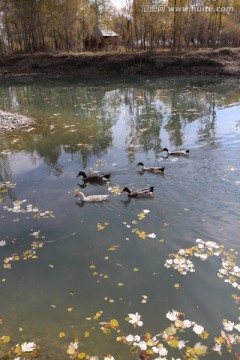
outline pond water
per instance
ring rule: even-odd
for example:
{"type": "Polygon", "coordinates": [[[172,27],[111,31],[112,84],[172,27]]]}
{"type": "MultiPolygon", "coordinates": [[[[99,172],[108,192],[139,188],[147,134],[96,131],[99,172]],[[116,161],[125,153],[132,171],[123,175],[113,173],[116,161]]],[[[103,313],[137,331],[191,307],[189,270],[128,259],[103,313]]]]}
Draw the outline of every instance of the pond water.
{"type": "MultiPolygon", "coordinates": [[[[12,341],[0,347],[0,357],[18,343],[33,341],[41,346],[40,359],[65,359],[75,355],[67,354],[70,342],[77,338],[79,357],[97,356],[101,359],[110,354],[116,359],[137,359],[138,355],[130,352],[132,346],[115,339],[124,335],[150,333],[153,337],[174,323],[165,315],[173,309],[185,313],[185,318],[202,326],[209,335],[206,339],[191,328],[178,332],[172,334],[188,342],[188,347],[200,342],[208,347],[207,360],[220,358],[216,352],[211,351],[215,337],[220,337],[224,319],[239,324],[239,267],[240,191],[240,80],[235,78],[211,78],[191,77],[108,79],[79,79],[71,77],[6,79],[0,83],[0,110],[15,112],[35,118],[37,122],[29,130],[0,136],[0,180],[4,185],[0,194],[0,336],[10,336],[12,341]],[[111,174],[110,184],[83,184],[81,177],[75,178],[80,169],[88,173],[96,171],[111,174]],[[128,199],[127,194],[117,192],[125,186],[134,189],[155,186],[152,198],[128,199]],[[80,186],[85,195],[109,194],[108,202],[100,204],[83,204],[74,197],[80,186]],[[196,271],[183,274],[171,266],[180,259],[192,260],[196,271]],[[165,166],[165,175],[142,172],[136,165],[140,161],[147,166],[165,166]],[[191,149],[188,157],[164,156],[161,150],[164,146],[170,149],[191,149]],[[141,315],[143,326],[135,327],[126,320],[127,315],[137,313],[141,315]],[[103,332],[99,323],[114,320],[118,321],[118,327],[106,326],[103,332]],[[202,258],[192,249],[198,244],[202,258]],[[213,244],[223,247],[211,252],[213,244]],[[196,243],[196,238],[209,243],[196,243]]],[[[185,347],[180,351],[165,342],[168,353],[166,359],[183,358],[185,347]]],[[[223,355],[235,360],[236,344],[229,355],[223,343],[223,355]]],[[[228,333],[239,333],[236,328],[228,333]]],[[[152,359],[159,357],[155,352],[152,359]]]]}

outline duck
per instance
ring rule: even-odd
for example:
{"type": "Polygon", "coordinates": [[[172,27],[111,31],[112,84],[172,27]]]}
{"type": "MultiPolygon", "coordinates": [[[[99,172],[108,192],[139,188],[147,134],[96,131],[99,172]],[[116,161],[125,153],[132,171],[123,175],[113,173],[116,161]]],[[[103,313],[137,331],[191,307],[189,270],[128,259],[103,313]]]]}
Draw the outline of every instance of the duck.
{"type": "Polygon", "coordinates": [[[107,200],[109,196],[110,195],[95,195],[85,196],[82,192],[78,192],[75,196],[75,197],[79,197],[83,202],[93,203],[91,202],[102,202],[107,200]]]}
{"type": "Polygon", "coordinates": [[[77,176],[77,177],[82,176],[85,182],[107,182],[110,178],[111,174],[101,174],[95,173],[97,174],[86,175],[86,173],[82,171],[80,171],[77,176]]]}
{"type": "Polygon", "coordinates": [[[129,197],[143,197],[152,196],[154,188],[154,186],[153,186],[149,188],[147,188],[136,190],[131,190],[127,187],[124,187],[122,191],[123,192],[127,192],[129,197]]]}
{"type": "Polygon", "coordinates": [[[164,174],[165,167],[145,167],[143,163],[141,162],[140,162],[136,165],[138,166],[142,166],[142,170],[145,171],[153,173],[164,174]]]}
{"type": "Polygon", "coordinates": [[[166,151],[168,155],[179,156],[185,156],[189,155],[189,151],[190,152],[187,148],[187,150],[183,149],[183,150],[170,151],[166,148],[162,149],[162,152],[166,151]]]}

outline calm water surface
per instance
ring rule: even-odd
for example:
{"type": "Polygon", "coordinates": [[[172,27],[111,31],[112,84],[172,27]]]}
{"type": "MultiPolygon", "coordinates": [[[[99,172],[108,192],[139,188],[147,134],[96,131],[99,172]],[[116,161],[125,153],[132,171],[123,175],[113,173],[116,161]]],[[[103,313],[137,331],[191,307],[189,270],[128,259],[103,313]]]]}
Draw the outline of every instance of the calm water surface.
{"type": "MultiPolygon", "coordinates": [[[[108,337],[101,332],[99,322],[117,319],[121,328],[126,334],[148,332],[155,335],[171,324],[165,315],[171,308],[184,312],[187,318],[202,325],[210,335],[206,344],[211,347],[214,337],[220,336],[223,318],[238,323],[239,309],[232,296],[240,291],[216,276],[221,264],[221,257],[210,257],[204,262],[197,258],[192,258],[197,272],[182,276],[175,270],[164,267],[168,255],[196,245],[196,239],[215,241],[227,251],[233,249],[239,253],[240,168],[239,164],[240,142],[240,79],[174,77],[170,78],[152,78],[79,80],[75,78],[39,78],[7,80],[0,84],[0,109],[27,115],[37,120],[32,130],[0,136],[0,181],[14,183],[15,187],[0,195],[0,240],[6,241],[6,245],[0,247],[0,313],[3,323],[0,328],[0,335],[11,335],[12,345],[26,341],[36,341],[41,347],[41,359],[68,359],[66,352],[70,341],[78,337],[81,351],[102,357],[110,353],[117,359],[132,359],[129,346],[116,342],[117,333],[113,329],[108,337]],[[153,199],[128,200],[126,193],[119,195],[109,191],[109,186],[139,188],[154,185],[153,199]],[[82,185],[82,179],[75,176],[80,170],[111,173],[111,185],[82,185]],[[20,206],[24,209],[31,203],[42,211],[53,211],[55,218],[47,217],[34,218],[32,213],[19,213],[7,211],[17,199],[27,201],[20,206]],[[103,204],[76,204],[75,189],[79,189],[78,182],[85,194],[110,194],[109,201],[103,204]],[[171,149],[190,148],[190,157],[162,159],[162,147],[171,149]],[[140,172],[136,165],[140,160],[146,165],[165,166],[165,176],[140,172]],[[125,319],[128,313],[141,313],[144,326],[135,330],[125,319]],[[32,241],[44,242],[44,247],[36,249],[36,259],[23,253],[31,248],[32,241]],[[12,269],[4,269],[4,261],[14,253],[17,261],[10,261],[12,269]],[[141,239],[134,228],[157,236],[141,239]],[[140,221],[138,215],[143,210],[151,211],[140,221]],[[96,313],[103,311],[98,321],[93,319],[96,313]],[[59,338],[59,332],[65,332],[66,338],[59,338]],[[147,295],[147,303],[142,303],[143,295],[147,295]],[[32,234],[38,231],[40,235],[35,239],[32,234]],[[85,338],[87,330],[91,335],[85,338]]],[[[193,335],[187,335],[192,344],[202,340],[193,335]]],[[[169,359],[180,354],[169,350],[169,359]]],[[[207,356],[208,360],[218,358],[215,353],[207,356]]],[[[234,261],[239,265],[239,255],[234,261]]],[[[227,359],[235,359],[231,353],[227,359]]],[[[0,348],[0,358],[4,351],[0,348]]]]}

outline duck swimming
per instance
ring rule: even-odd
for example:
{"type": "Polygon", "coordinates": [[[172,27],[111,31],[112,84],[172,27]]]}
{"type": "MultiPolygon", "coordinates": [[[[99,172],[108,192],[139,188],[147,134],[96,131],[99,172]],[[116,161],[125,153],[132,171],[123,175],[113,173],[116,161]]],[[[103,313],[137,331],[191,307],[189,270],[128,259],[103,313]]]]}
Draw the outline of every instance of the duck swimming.
{"type": "Polygon", "coordinates": [[[97,174],[86,175],[86,173],[82,171],[80,171],[76,177],[83,176],[84,181],[89,182],[107,182],[110,178],[111,174],[101,174],[95,173],[97,174]]]}
{"type": "Polygon", "coordinates": [[[182,150],[170,151],[166,148],[162,149],[162,152],[166,151],[168,155],[179,156],[185,156],[189,155],[189,151],[188,149],[186,150],[182,150]]]}
{"type": "Polygon", "coordinates": [[[91,203],[92,202],[101,202],[106,201],[109,195],[95,195],[85,196],[82,192],[78,192],[75,196],[75,197],[79,197],[82,201],[91,203]]]}
{"type": "Polygon", "coordinates": [[[146,188],[137,190],[133,190],[131,191],[128,187],[124,187],[122,191],[123,192],[127,192],[129,197],[143,197],[152,196],[154,188],[153,186],[149,188],[146,188]]]}
{"type": "Polygon", "coordinates": [[[136,165],[138,166],[142,166],[142,170],[145,171],[153,173],[163,174],[165,169],[165,167],[145,167],[143,163],[141,162],[140,162],[136,165]]]}

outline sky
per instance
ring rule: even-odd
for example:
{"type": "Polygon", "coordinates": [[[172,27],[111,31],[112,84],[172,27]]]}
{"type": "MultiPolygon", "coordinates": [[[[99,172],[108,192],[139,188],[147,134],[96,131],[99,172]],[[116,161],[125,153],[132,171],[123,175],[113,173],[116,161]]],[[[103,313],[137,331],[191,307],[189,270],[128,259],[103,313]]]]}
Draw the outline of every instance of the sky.
{"type": "Polygon", "coordinates": [[[112,4],[116,6],[118,8],[120,8],[124,6],[124,2],[126,1],[123,0],[111,0],[112,4]]]}

